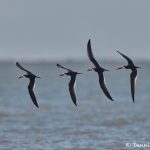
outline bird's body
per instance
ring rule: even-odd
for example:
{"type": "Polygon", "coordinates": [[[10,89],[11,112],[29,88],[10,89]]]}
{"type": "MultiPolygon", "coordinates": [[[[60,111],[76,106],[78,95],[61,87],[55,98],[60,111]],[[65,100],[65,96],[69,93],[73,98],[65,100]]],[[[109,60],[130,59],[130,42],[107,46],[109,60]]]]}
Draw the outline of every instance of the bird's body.
{"type": "Polygon", "coordinates": [[[28,87],[29,94],[32,100],[36,107],[40,107],[39,106],[38,104],[33,90],[35,85],[35,78],[41,78],[33,74],[29,71],[25,69],[24,69],[17,61],[16,66],[27,73],[27,74],[20,76],[19,79],[25,77],[29,79],[30,81],[28,87]]]}
{"type": "Polygon", "coordinates": [[[139,67],[135,66],[133,62],[130,58],[118,51],[117,52],[128,61],[128,65],[119,67],[118,69],[117,67],[117,71],[119,69],[124,69],[122,68],[129,69],[131,70],[130,78],[131,90],[132,99],[134,103],[134,100],[135,90],[137,75],[137,69],[141,67],[139,67]]]}
{"type": "Polygon", "coordinates": [[[109,71],[101,67],[94,57],[91,46],[91,43],[89,39],[87,46],[87,53],[90,60],[94,65],[95,67],[96,68],[88,69],[88,71],[94,71],[98,73],[99,81],[100,86],[104,93],[109,99],[113,101],[112,97],[111,96],[106,87],[106,85],[104,76],[103,72],[104,74],[104,71],[109,71]]]}
{"type": "Polygon", "coordinates": [[[67,68],[66,68],[59,64],[57,64],[57,67],[59,67],[68,71],[67,73],[64,73],[59,76],[63,76],[66,75],[71,77],[69,84],[69,92],[73,102],[77,107],[76,97],[75,92],[75,90],[76,78],[77,74],[81,74],[82,73],[75,72],[67,68]]]}

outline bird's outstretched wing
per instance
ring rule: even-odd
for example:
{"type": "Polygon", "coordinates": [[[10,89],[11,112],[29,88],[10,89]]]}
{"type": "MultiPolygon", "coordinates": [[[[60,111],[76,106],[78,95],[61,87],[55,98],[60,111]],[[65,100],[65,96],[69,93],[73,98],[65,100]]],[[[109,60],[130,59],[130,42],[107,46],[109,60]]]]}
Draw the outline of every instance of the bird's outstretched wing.
{"type": "Polygon", "coordinates": [[[130,76],[131,88],[131,93],[133,102],[134,102],[134,98],[135,90],[137,75],[137,71],[133,71],[130,76]]]}
{"type": "Polygon", "coordinates": [[[133,66],[134,66],[134,63],[133,62],[130,58],[118,51],[117,52],[121,55],[128,61],[128,65],[133,66]]]}
{"type": "Polygon", "coordinates": [[[75,82],[76,78],[76,75],[73,75],[72,74],[71,79],[69,83],[69,89],[70,95],[74,104],[77,106],[76,99],[75,91],[75,87],[76,81],[75,82]]]}
{"type": "Polygon", "coordinates": [[[109,99],[113,101],[112,97],[111,96],[106,87],[105,80],[103,73],[97,75],[99,75],[99,80],[100,86],[102,89],[104,93],[109,99]]]}
{"type": "Polygon", "coordinates": [[[35,96],[33,89],[35,84],[35,77],[31,78],[30,77],[30,82],[28,86],[28,90],[31,98],[36,107],[40,108],[39,107],[35,96]]]}
{"type": "Polygon", "coordinates": [[[91,46],[91,40],[89,39],[87,46],[87,53],[89,58],[96,68],[99,68],[100,66],[94,57],[91,46]]]}
{"type": "Polygon", "coordinates": [[[24,68],[17,62],[16,61],[16,66],[22,70],[28,73],[28,74],[32,74],[32,73],[24,68]]]}
{"type": "Polygon", "coordinates": [[[72,72],[73,71],[59,64],[57,64],[57,67],[67,70],[72,72]]]}

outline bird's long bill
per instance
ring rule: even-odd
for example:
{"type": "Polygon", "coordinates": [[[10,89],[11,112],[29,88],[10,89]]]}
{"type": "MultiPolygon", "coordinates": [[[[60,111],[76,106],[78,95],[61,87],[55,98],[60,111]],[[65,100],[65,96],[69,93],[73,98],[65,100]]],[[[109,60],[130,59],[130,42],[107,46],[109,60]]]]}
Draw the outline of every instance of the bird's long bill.
{"type": "Polygon", "coordinates": [[[124,69],[124,67],[122,66],[116,69],[117,70],[124,69]]]}
{"type": "Polygon", "coordinates": [[[63,73],[58,76],[64,76],[66,74],[64,73],[63,73]]]}
{"type": "Polygon", "coordinates": [[[79,74],[84,74],[82,73],[76,73],[79,74]]]}
{"type": "Polygon", "coordinates": [[[19,76],[18,79],[23,78],[25,76],[23,75],[21,76],[19,76]]]}

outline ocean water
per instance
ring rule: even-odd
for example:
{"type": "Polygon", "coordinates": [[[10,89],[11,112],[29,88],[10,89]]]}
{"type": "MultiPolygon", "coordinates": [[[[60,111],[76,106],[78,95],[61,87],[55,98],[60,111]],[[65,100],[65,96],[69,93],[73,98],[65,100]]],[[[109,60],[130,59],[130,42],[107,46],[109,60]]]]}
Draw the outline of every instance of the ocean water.
{"type": "Polygon", "coordinates": [[[130,88],[130,71],[123,70],[117,71],[114,69],[126,63],[125,61],[115,62],[102,61],[101,65],[111,71],[105,73],[107,87],[115,101],[111,101],[105,96],[100,88],[98,81],[98,75],[94,72],[86,72],[87,69],[94,66],[89,62],[74,62],[69,61],[60,63],[73,70],[81,72],[84,74],[77,76],[76,92],[78,107],[74,106],[71,100],[68,90],[68,83],[70,79],[66,76],[60,78],[59,74],[64,72],[64,70],[56,67],[56,63],[21,63],[26,68],[30,70],[35,74],[41,77],[41,79],[37,79],[36,82],[35,93],[40,107],[39,109],[34,106],[29,96],[27,88],[28,84],[28,79],[20,79],[16,78],[24,72],[17,68],[13,62],[1,62],[0,67],[1,71],[0,76],[0,150],[106,150],[116,150],[135,149],[135,144],[147,144],[147,147],[139,149],[150,149],[149,145],[150,141],[150,63],[140,61],[135,63],[143,68],[138,70],[138,75],[135,98],[135,103],[132,102],[130,88]]]}

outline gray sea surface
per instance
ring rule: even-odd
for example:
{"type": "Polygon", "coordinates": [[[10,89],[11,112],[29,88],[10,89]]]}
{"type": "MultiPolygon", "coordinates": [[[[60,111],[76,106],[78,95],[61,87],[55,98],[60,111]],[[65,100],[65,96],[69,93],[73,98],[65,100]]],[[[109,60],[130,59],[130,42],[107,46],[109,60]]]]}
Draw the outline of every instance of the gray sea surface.
{"type": "Polygon", "coordinates": [[[76,85],[77,107],[72,103],[68,89],[68,84],[70,77],[66,76],[60,77],[59,74],[63,73],[65,70],[56,67],[56,63],[41,62],[31,63],[27,63],[19,62],[26,68],[42,78],[36,80],[35,93],[40,107],[39,109],[34,106],[29,96],[27,87],[29,82],[28,79],[18,79],[18,76],[25,73],[15,66],[15,62],[1,62],[0,67],[1,71],[0,76],[0,150],[114,150],[137,149],[150,149],[150,78],[150,62],[139,61],[135,63],[143,68],[138,70],[138,76],[135,97],[135,103],[132,102],[130,87],[130,71],[124,70],[117,71],[114,69],[122,65],[127,64],[126,61],[114,62],[116,61],[101,61],[101,65],[105,68],[111,70],[108,72],[104,72],[108,90],[115,101],[111,101],[105,96],[100,88],[98,81],[98,75],[94,72],[87,72],[87,69],[93,67],[93,64],[89,62],[74,61],[68,61],[59,63],[73,70],[84,73],[82,75],[78,75],[76,85]],[[148,144],[144,147],[137,148],[138,144],[148,144]]]}

